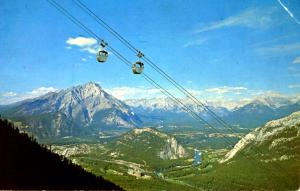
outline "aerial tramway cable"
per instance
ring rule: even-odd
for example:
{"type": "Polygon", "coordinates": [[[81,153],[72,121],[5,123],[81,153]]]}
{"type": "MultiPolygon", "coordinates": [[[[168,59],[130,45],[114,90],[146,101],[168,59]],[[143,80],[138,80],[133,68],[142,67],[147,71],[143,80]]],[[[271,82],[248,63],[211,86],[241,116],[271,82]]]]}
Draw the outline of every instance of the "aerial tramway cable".
{"type": "MultiPolygon", "coordinates": [[[[178,104],[181,105],[182,108],[187,111],[199,120],[203,122],[205,122],[208,127],[213,129],[219,133],[221,133],[209,123],[200,116],[195,112],[193,111],[169,92],[165,89],[162,87],[147,75],[145,74],[141,75],[149,82],[156,87],[157,87],[164,92],[167,96],[178,104]]],[[[77,19],[65,9],[54,0],[46,0],[49,2],[56,8],[66,16],[73,22],[78,26],[84,30],[88,33],[93,36],[98,40],[101,41],[105,41],[102,39],[95,33],[87,27],[77,19]]],[[[123,56],[117,51],[109,45],[107,43],[107,47],[122,61],[127,65],[130,66],[131,63],[123,56]]],[[[226,138],[227,143],[232,144],[234,144],[226,138]]]]}
{"type": "MultiPolygon", "coordinates": [[[[202,102],[198,99],[181,85],[177,82],[169,75],[153,62],[147,57],[143,54],[141,58],[166,79],[172,84],[182,93],[185,95],[195,103],[198,107],[202,108],[214,119],[222,126],[224,127],[232,133],[238,133],[232,126],[225,121],[217,114],[209,108],[206,104],[202,102]]],[[[136,54],[137,54],[141,53],[139,49],[138,49],[134,46],[127,40],[115,30],[111,27],[102,19],[98,16],[89,8],[83,3],[79,0],[73,0],[74,3],[85,12],[89,15],[99,24],[107,30],[114,36],[122,43],[132,51],[136,54]]],[[[255,147],[251,149],[256,150],[256,152],[262,153],[261,151],[256,148],[253,142],[248,144],[255,147]]]]}
{"type": "MultiPolygon", "coordinates": [[[[65,9],[59,4],[54,0],[47,0],[50,4],[54,6],[54,7],[68,18],[79,27],[83,29],[86,32],[94,37],[98,40],[101,41],[105,41],[102,39],[95,33],[87,27],[81,22],[72,15],[65,9]]],[[[148,75],[144,74],[143,73],[143,78],[145,79],[155,87],[158,88],[167,96],[172,100],[178,104],[181,105],[182,108],[190,114],[192,110],[191,110],[177,98],[157,83],[151,78],[148,75]]],[[[112,47],[110,45],[106,44],[107,47],[122,61],[128,66],[131,67],[131,62],[129,61],[116,50],[112,47]]],[[[203,119],[199,116],[198,118],[201,120],[203,119]]],[[[196,119],[194,114],[191,115],[196,119]]],[[[203,121],[205,122],[204,118],[203,121]]]]}
{"type": "MultiPolygon", "coordinates": [[[[189,111],[189,114],[198,121],[206,123],[208,127],[213,129],[219,133],[220,133],[218,130],[200,116],[195,112],[193,111],[164,88],[162,87],[146,74],[141,75],[151,84],[155,86],[156,87],[160,88],[160,90],[164,92],[164,94],[168,96],[170,99],[174,101],[181,106],[184,110],[189,111]]],[[[102,41],[102,39],[96,34],[77,19],[72,15],[65,9],[54,0],[46,0],[54,7],[68,18],[75,24],[91,35],[95,37],[97,40],[102,41]]],[[[122,61],[127,65],[129,66],[132,64],[127,59],[109,45],[106,46],[122,61]]],[[[231,140],[224,137],[228,143],[232,144],[231,140]]],[[[248,157],[242,152],[240,152],[243,156],[248,157]]],[[[250,157],[251,159],[256,160],[258,159],[256,159],[251,156],[250,157]]],[[[265,168],[264,166],[261,167],[265,168]]],[[[275,166],[278,167],[280,166],[275,166]]]]}
{"type": "MultiPolygon", "coordinates": [[[[180,91],[189,98],[195,103],[199,106],[201,107],[207,112],[216,120],[224,126],[228,128],[229,129],[233,129],[233,128],[214,112],[205,104],[199,100],[181,85],[178,83],[170,76],[158,66],[147,57],[144,54],[142,58],[146,62],[166,79],[171,83],[180,91]]],[[[127,47],[135,53],[138,54],[140,51],[135,47],[127,40],[111,27],[102,19],[98,16],[89,8],[83,3],[79,0],[73,0],[74,3],[84,11],[93,18],[96,22],[102,26],[107,30],[119,40],[127,47]]]]}

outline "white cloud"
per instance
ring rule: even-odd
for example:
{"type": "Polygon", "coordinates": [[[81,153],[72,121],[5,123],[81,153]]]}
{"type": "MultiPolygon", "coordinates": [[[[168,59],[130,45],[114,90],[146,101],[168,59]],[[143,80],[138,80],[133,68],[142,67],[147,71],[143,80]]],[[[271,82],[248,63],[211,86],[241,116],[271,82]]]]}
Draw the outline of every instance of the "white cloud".
{"type": "Polygon", "coordinates": [[[155,88],[141,88],[122,86],[124,87],[116,87],[111,89],[107,89],[107,92],[111,94],[115,97],[122,100],[126,99],[139,98],[145,98],[145,99],[157,97],[162,97],[162,94],[160,90],[155,88]]]}
{"type": "Polygon", "coordinates": [[[194,96],[199,96],[203,94],[203,91],[195,89],[188,89],[186,90],[194,96]]]}
{"type": "Polygon", "coordinates": [[[6,92],[2,94],[1,95],[1,96],[6,97],[12,97],[18,95],[16,93],[12,92],[6,92]]]}
{"type": "Polygon", "coordinates": [[[96,54],[98,50],[98,46],[95,44],[97,44],[97,40],[93,38],[80,37],[76,37],[74,38],[70,37],[66,42],[69,46],[65,47],[68,49],[72,49],[72,46],[76,46],[80,48],[81,51],[85,51],[91,54],[96,54]]]}
{"type": "MultiPolygon", "coordinates": [[[[109,89],[106,89],[106,91],[115,97],[122,100],[131,99],[146,99],[167,97],[167,96],[163,94],[160,90],[155,88],[141,87],[133,87],[123,86],[121,87],[117,87],[109,89]]],[[[222,86],[224,87],[219,87],[211,88],[203,90],[199,89],[188,89],[186,90],[194,96],[200,99],[210,100],[225,99],[225,93],[226,95],[226,99],[231,98],[236,98],[236,96],[243,96],[241,95],[242,93],[244,97],[247,93],[249,93],[248,89],[245,87],[234,87],[222,86]]],[[[177,98],[182,99],[182,98],[186,98],[186,95],[175,89],[167,89],[168,93],[169,92],[177,98]]]]}
{"type": "Polygon", "coordinates": [[[66,42],[68,44],[73,46],[86,47],[92,46],[96,44],[97,44],[97,40],[93,38],[80,37],[76,37],[74,38],[70,37],[66,42]]]}
{"type": "Polygon", "coordinates": [[[221,94],[230,93],[234,93],[238,95],[242,93],[240,92],[248,89],[245,87],[234,87],[222,86],[224,87],[219,87],[211,88],[204,90],[210,93],[221,94]]]}
{"type": "MultiPolygon", "coordinates": [[[[117,87],[109,89],[106,89],[106,91],[115,97],[122,100],[131,99],[143,99],[162,98],[166,98],[167,96],[163,93],[162,93],[160,89],[147,87],[133,87],[123,86],[121,87],[117,87]]],[[[165,89],[176,98],[183,98],[186,96],[185,95],[174,89],[165,89]]],[[[193,96],[197,96],[202,95],[203,91],[195,89],[187,89],[193,96]]]]}
{"type": "Polygon", "coordinates": [[[299,56],[295,58],[292,63],[295,64],[300,64],[300,56],[299,56]]]}
{"type": "Polygon", "coordinates": [[[268,27],[271,22],[271,17],[274,12],[273,8],[267,10],[265,9],[260,8],[257,8],[253,9],[249,9],[237,15],[229,17],[225,19],[218,21],[212,22],[207,24],[203,24],[194,32],[198,33],[205,32],[213,30],[215,30],[227,27],[238,26],[256,28],[260,27],[261,28],[268,27]]]}
{"type": "Polygon", "coordinates": [[[32,98],[45,94],[49,92],[53,92],[57,91],[57,89],[53,87],[41,87],[36,89],[35,89],[30,92],[26,92],[25,94],[30,98],[32,98]]]}
{"type": "Polygon", "coordinates": [[[22,93],[8,92],[7,92],[0,94],[0,104],[5,105],[5,104],[9,104],[13,103],[27,99],[31,99],[45,94],[49,92],[54,92],[59,90],[53,87],[41,87],[36,89],[35,89],[31,91],[22,93]]]}
{"type": "Polygon", "coordinates": [[[82,62],[86,62],[88,60],[85,58],[81,58],[81,59],[82,62]]]}
{"type": "Polygon", "coordinates": [[[282,0],[278,0],[278,2],[289,15],[296,23],[300,25],[300,22],[288,8],[288,7],[284,5],[281,1],[282,0]]]}
{"type": "Polygon", "coordinates": [[[97,48],[95,47],[85,47],[80,49],[83,51],[85,51],[92,54],[96,54],[97,52],[97,48]]]}
{"type": "Polygon", "coordinates": [[[283,44],[266,47],[263,47],[256,49],[256,52],[261,55],[270,55],[274,56],[286,54],[298,53],[300,50],[300,43],[292,43],[288,44],[283,44]]]}
{"type": "Polygon", "coordinates": [[[288,85],[288,88],[292,89],[296,88],[300,88],[300,84],[290,84],[292,85],[288,85]]]}

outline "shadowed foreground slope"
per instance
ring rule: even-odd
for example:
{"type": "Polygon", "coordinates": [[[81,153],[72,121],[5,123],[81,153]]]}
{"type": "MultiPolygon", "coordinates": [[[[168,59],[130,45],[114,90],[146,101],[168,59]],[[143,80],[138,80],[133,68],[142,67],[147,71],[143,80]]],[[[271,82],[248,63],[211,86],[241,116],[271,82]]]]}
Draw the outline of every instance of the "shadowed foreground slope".
{"type": "Polygon", "coordinates": [[[112,183],[85,171],[84,169],[77,165],[73,164],[65,158],[51,152],[47,149],[39,145],[33,138],[29,138],[27,134],[20,133],[18,129],[13,127],[13,125],[5,120],[0,119],[0,189],[92,189],[115,190],[121,190],[121,188],[112,183]]]}

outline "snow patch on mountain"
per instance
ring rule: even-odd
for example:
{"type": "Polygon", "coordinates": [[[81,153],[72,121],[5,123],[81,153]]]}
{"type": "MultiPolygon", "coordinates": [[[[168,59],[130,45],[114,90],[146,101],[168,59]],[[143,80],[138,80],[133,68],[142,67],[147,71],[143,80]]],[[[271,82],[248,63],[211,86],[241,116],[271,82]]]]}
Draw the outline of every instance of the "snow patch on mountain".
{"type": "MultiPolygon", "coordinates": [[[[214,109],[218,112],[219,110],[226,109],[230,111],[236,110],[246,105],[251,104],[264,105],[271,108],[275,109],[281,107],[286,106],[297,103],[300,103],[300,95],[294,95],[290,96],[277,93],[267,93],[251,98],[247,98],[239,100],[212,100],[208,101],[200,100],[204,104],[212,109],[214,109]]],[[[172,100],[168,98],[152,98],[148,99],[128,99],[123,101],[130,106],[136,108],[141,108],[148,111],[161,110],[169,111],[182,112],[183,111],[179,105],[172,100]]],[[[183,99],[179,99],[180,101],[194,110],[195,111],[200,113],[204,109],[190,99],[185,98],[183,99]]]]}
{"type": "MultiPolygon", "coordinates": [[[[172,100],[168,98],[154,98],[150,99],[133,99],[125,100],[124,102],[128,105],[139,111],[152,112],[158,111],[163,112],[184,113],[187,111],[186,110],[182,108],[182,107],[172,100]]],[[[177,99],[184,104],[189,108],[195,112],[205,114],[204,109],[202,106],[200,106],[189,99],[177,99]]],[[[205,103],[206,106],[221,116],[225,115],[228,111],[228,109],[222,106],[218,105],[214,103],[205,103]]]]}

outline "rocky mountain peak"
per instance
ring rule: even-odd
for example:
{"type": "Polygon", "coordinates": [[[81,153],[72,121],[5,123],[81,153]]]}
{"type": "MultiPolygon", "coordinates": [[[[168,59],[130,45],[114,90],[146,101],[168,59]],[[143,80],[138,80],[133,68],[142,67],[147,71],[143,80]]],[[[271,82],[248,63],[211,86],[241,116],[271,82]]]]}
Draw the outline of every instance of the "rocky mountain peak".
{"type": "Polygon", "coordinates": [[[102,127],[106,128],[111,127],[132,128],[136,124],[141,122],[126,104],[112,96],[103,90],[99,84],[91,82],[85,84],[61,90],[57,92],[48,93],[35,99],[27,100],[11,106],[7,112],[7,115],[16,117],[23,116],[35,116],[34,119],[27,122],[30,126],[48,129],[55,129],[51,135],[42,135],[45,136],[52,136],[53,133],[57,136],[73,135],[75,128],[78,133],[84,128],[84,131],[91,131],[95,134],[102,127]],[[61,133],[63,128],[65,133],[61,133]]]}
{"type": "Polygon", "coordinates": [[[252,103],[260,105],[264,105],[274,109],[294,103],[293,102],[293,97],[284,95],[277,93],[267,93],[269,94],[262,95],[255,98],[252,102],[252,103]]]}
{"type": "Polygon", "coordinates": [[[99,84],[91,82],[88,82],[88,83],[81,85],[76,86],[66,90],[63,90],[62,92],[71,94],[73,96],[83,99],[90,97],[101,96],[103,97],[106,93],[107,94],[101,87],[99,84]]]}

